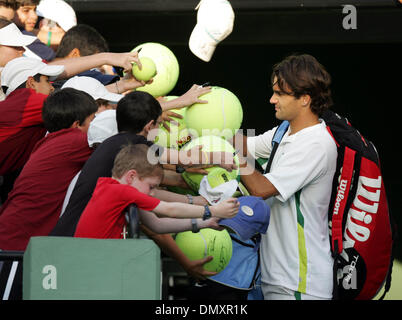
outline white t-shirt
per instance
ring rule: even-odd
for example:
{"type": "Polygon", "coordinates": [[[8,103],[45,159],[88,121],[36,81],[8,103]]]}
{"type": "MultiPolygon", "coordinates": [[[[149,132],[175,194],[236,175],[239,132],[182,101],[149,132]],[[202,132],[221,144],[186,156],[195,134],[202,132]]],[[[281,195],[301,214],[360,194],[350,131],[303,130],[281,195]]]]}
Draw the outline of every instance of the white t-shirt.
{"type": "MultiPolygon", "coordinates": [[[[284,136],[278,148],[272,163],[270,172],[264,176],[278,189],[279,195],[267,200],[271,210],[270,222],[266,235],[262,236],[261,253],[262,283],[283,286],[292,290],[323,298],[331,298],[333,282],[333,261],[330,251],[328,224],[328,208],[336,164],[337,152],[335,142],[327,131],[325,121],[321,120],[320,124],[309,127],[289,136],[289,128],[284,136]]],[[[261,135],[247,138],[248,151],[256,157],[268,158],[271,152],[271,143],[275,128],[261,135]]]]}

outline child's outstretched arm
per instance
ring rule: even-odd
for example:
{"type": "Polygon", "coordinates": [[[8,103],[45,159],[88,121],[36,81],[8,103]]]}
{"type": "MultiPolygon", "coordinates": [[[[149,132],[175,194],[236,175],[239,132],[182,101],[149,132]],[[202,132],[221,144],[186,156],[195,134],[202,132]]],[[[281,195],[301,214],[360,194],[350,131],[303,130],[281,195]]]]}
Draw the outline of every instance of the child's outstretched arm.
{"type": "MultiPolygon", "coordinates": [[[[172,218],[202,218],[206,210],[205,206],[192,205],[184,203],[176,202],[169,202],[161,201],[156,207],[153,211],[159,216],[164,216],[172,218]]],[[[230,198],[216,205],[208,207],[211,213],[211,217],[225,218],[229,218],[233,217],[238,213],[239,207],[239,201],[235,198],[230,198]]]]}
{"type": "Polygon", "coordinates": [[[219,151],[207,152],[202,150],[203,146],[201,145],[197,145],[192,148],[188,150],[179,150],[167,148],[163,148],[163,153],[159,156],[159,160],[161,164],[174,164],[179,165],[185,167],[205,167],[213,165],[219,166],[229,171],[229,172],[238,168],[234,159],[234,154],[231,152],[219,151]]]}
{"type": "MultiPolygon", "coordinates": [[[[185,195],[172,192],[166,190],[156,189],[154,190],[154,194],[153,196],[163,201],[170,202],[176,202],[189,203],[189,197],[185,195]]],[[[193,203],[192,204],[196,205],[203,206],[208,204],[208,202],[204,197],[200,196],[193,196],[192,199],[193,203]]]]}
{"type": "MultiPolygon", "coordinates": [[[[141,210],[139,210],[139,215],[141,223],[148,227],[152,231],[159,234],[168,233],[175,233],[192,230],[192,223],[191,219],[160,218],[156,216],[153,212],[141,210]]],[[[219,218],[213,218],[205,220],[195,218],[198,229],[207,228],[211,228],[219,230],[223,228],[218,224],[219,218]]]]}
{"type": "Polygon", "coordinates": [[[189,90],[178,98],[167,101],[163,99],[158,100],[160,104],[163,111],[173,109],[179,109],[185,107],[190,106],[195,103],[208,103],[208,101],[200,99],[199,97],[211,91],[211,86],[204,87],[196,84],[194,84],[189,90]]]}
{"type": "Polygon", "coordinates": [[[103,52],[87,56],[72,58],[57,59],[48,63],[50,65],[63,65],[65,68],[64,72],[58,76],[58,79],[66,79],[71,77],[79,73],[104,65],[113,65],[123,67],[125,71],[129,71],[132,67],[132,63],[140,64],[137,52],[114,53],[108,52],[103,52]]]}

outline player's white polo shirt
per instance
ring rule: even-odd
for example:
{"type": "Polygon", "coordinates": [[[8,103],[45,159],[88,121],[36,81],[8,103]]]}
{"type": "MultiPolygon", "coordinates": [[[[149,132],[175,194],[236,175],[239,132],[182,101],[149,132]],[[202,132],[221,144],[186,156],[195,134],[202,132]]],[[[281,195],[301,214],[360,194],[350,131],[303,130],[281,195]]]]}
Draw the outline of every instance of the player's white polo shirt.
{"type": "MultiPolygon", "coordinates": [[[[336,167],[337,152],[335,143],[326,129],[325,122],[321,120],[320,124],[309,127],[289,136],[289,130],[284,136],[276,152],[270,171],[266,176],[276,188],[280,194],[267,200],[271,210],[271,218],[267,233],[262,237],[261,250],[261,256],[262,280],[263,284],[279,285],[303,293],[319,297],[332,298],[333,272],[332,274],[333,262],[330,251],[328,224],[328,207],[331,193],[333,177],[336,167]]],[[[276,128],[261,135],[247,139],[248,151],[257,158],[268,158],[272,149],[271,144],[272,138],[276,128]]]]}

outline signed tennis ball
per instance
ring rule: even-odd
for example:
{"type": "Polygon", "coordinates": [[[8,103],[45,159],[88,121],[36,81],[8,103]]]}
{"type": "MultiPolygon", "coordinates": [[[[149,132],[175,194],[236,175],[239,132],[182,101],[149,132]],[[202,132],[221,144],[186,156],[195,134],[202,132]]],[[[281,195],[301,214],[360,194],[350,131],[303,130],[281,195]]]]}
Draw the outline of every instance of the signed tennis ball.
{"type": "Polygon", "coordinates": [[[212,167],[209,171],[207,178],[209,185],[213,188],[214,188],[220,185],[229,181],[230,180],[236,179],[237,178],[225,169],[220,167],[212,167]]]}
{"type": "MultiPolygon", "coordinates": [[[[195,147],[195,146],[202,145],[202,151],[209,152],[213,152],[217,151],[234,153],[234,148],[229,142],[222,138],[217,136],[212,135],[210,136],[204,136],[196,138],[192,140],[181,149],[184,150],[189,150],[195,147]]],[[[237,179],[239,174],[239,169],[235,169],[230,172],[218,166],[207,168],[205,169],[208,173],[207,177],[208,181],[212,188],[217,186],[230,180],[237,179]]],[[[201,181],[204,175],[198,173],[194,173],[185,171],[181,174],[186,183],[190,186],[193,191],[198,191],[200,186],[201,181]]],[[[240,165],[237,154],[234,158],[235,164],[240,165]]],[[[225,159],[222,159],[221,163],[224,163],[225,159]]]]}
{"type": "Polygon", "coordinates": [[[182,232],[177,234],[175,240],[177,245],[190,260],[198,260],[212,255],[214,259],[204,265],[204,269],[209,271],[218,272],[222,271],[228,264],[232,256],[232,241],[229,234],[226,229],[221,231],[208,228],[205,228],[196,233],[190,231],[182,232]]]}
{"type": "MultiPolygon", "coordinates": [[[[172,112],[179,114],[184,118],[170,117],[180,124],[178,125],[174,123],[167,122],[170,132],[161,124],[159,128],[159,131],[154,143],[164,147],[176,149],[178,150],[192,139],[192,136],[189,130],[187,130],[184,119],[186,111],[186,108],[179,109],[171,109],[172,112]]],[[[164,98],[168,101],[177,98],[177,96],[167,96],[164,98]]]]}
{"type": "Polygon", "coordinates": [[[157,73],[153,79],[152,83],[136,89],[138,91],[144,91],[149,93],[155,97],[166,96],[175,86],[179,76],[179,64],[175,55],[170,49],[163,45],[158,43],[148,42],[137,46],[131,51],[137,51],[141,49],[138,55],[140,59],[143,57],[147,57],[153,60],[155,64],[157,73]]]}
{"type": "Polygon", "coordinates": [[[186,116],[185,120],[187,127],[196,130],[199,136],[208,135],[216,135],[228,139],[232,138],[233,136],[241,126],[243,118],[243,112],[241,104],[238,98],[230,91],[224,88],[213,86],[211,91],[201,96],[200,99],[208,101],[206,104],[197,103],[187,108],[186,116]]]}
{"type": "Polygon", "coordinates": [[[156,68],[155,64],[152,59],[151,59],[147,57],[143,57],[139,59],[141,63],[142,67],[141,71],[138,66],[138,64],[134,63],[132,69],[133,76],[138,80],[148,81],[149,80],[153,78],[156,74],[156,68]]]}

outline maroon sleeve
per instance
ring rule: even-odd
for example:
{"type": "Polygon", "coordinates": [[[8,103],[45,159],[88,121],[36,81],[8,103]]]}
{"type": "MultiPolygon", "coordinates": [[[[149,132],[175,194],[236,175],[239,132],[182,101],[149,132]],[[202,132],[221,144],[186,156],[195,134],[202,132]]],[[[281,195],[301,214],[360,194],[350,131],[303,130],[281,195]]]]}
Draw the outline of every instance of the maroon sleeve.
{"type": "Polygon", "coordinates": [[[87,138],[87,134],[78,129],[76,129],[73,136],[71,138],[69,146],[71,150],[71,160],[80,163],[84,164],[90,156],[94,150],[89,147],[87,138]]]}

